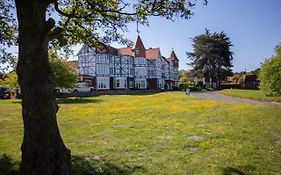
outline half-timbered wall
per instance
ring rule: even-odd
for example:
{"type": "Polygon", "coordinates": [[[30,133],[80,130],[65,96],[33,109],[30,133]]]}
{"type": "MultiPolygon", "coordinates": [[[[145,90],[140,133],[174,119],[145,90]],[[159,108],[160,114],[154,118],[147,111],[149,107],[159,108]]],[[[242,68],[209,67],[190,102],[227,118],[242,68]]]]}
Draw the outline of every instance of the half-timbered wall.
{"type": "Polygon", "coordinates": [[[164,69],[162,73],[162,75],[164,71],[165,80],[170,80],[170,74],[169,76],[170,73],[169,68],[169,64],[165,59],[164,62],[164,67],[163,65],[164,69]]]}
{"type": "Polygon", "coordinates": [[[133,58],[130,56],[115,56],[110,59],[110,75],[114,77],[133,77],[134,75],[133,58]]]}
{"type": "Polygon", "coordinates": [[[95,58],[96,68],[96,75],[98,76],[109,77],[109,66],[110,68],[109,59],[109,55],[107,54],[96,54],[95,58]]]}
{"type": "Polygon", "coordinates": [[[155,62],[157,61],[153,60],[149,60],[147,61],[148,63],[148,78],[156,78],[156,63],[155,62]]]}
{"type": "Polygon", "coordinates": [[[84,46],[84,47],[81,51],[78,56],[78,69],[80,74],[90,75],[95,76],[95,59],[96,53],[94,48],[90,48],[89,46],[84,46]]]}
{"type": "Polygon", "coordinates": [[[162,73],[161,70],[161,59],[159,56],[156,60],[156,78],[161,78],[162,73]]]}
{"type": "Polygon", "coordinates": [[[135,70],[135,77],[138,78],[147,78],[148,73],[147,66],[147,60],[145,58],[141,57],[135,57],[135,62],[134,66],[135,70]]]}
{"type": "Polygon", "coordinates": [[[143,57],[134,57],[129,55],[117,55],[107,52],[98,52],[93,48],[89,47],[85,45],[81,50],[78,55],[78,70],[81,75],[89,75],[95,77],[96,87],[98,89],[122,89],[131,88],[135,87],[141,89],[145,89],[148,87],[148,83],[147,78],[151,81],[153,80],[156,87],[160,89],[171,88],[171,84],[177,87],[178,81],[178,68],[172,62],[168,62],[164,57],[162,57],[160,51],[157,58],[147,59],[143,57]]]}

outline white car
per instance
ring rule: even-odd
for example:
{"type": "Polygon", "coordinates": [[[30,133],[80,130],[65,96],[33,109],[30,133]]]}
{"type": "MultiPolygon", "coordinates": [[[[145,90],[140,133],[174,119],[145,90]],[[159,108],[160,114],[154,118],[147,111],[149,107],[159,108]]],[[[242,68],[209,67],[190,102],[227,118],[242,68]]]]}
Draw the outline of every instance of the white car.
{"type": "Polygon", "coordinates": [[[74,86],[73,90],[74,93],[81,92],[93,92],[94,91],[94,87],[89,86],[88,83],[84,82],[78,82],[80,83],[76,83],[75,88],[74,86]]]}
{"type": "Polygon", "coordinates": [[[70,92],[70,90],[66,88],[55,87],[55,91],[57,94],[61,93],[65,93],[66,94],[70,92]]]}

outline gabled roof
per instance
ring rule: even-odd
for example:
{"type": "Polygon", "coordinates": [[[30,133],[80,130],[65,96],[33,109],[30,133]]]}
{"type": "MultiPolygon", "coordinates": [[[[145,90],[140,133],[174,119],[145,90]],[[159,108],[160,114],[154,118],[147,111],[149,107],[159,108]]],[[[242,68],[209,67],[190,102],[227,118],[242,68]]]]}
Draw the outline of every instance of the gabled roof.
{"type": "Polygon", "coordinates": [[[178,59],[173,49],[172,51],[169,58],[171,59],[169,60],[175,61],[173,60],[178,60],[178,59]]]}
{"type": "Polygon", "coordinates": [[[80,54],[85,48],[86,47],[88,46],[85,44],[84,44],[77,53],[76,56],[80,55],[80,54]]]}
{"type": "Polygon", "coordinates": [[[118,54],[118,49],[115,48],[108,45],[105,45],[105,44],[99,48],[97,48],[97,52],[105,52],[115,56],[119,55],[118,54]]]}
{"type": "Polygon", "coordinates": [[[138,35],[134,45],[132,49],[135,53],[135,55],[133,56],[140,57],[146,57],[145,54],[146,54],[146,50],[141,39],[139,35],[138,35]],[[140,51],[137,51],[138,50],[140,51]]]}
{"type": "Polygon", "coordinates": [[[131,47],[126,47],[124,48],[120,48],[118,49],[119,55],[126,55],[133,56],[134,58],[134,53],[131,47]]]}
{"type": "Polygon", "coordinates": [[[168,59],[163,56],[162,57],[169,65],[170,61],[168,59]]]}
{"type": "MultiPolygon", "coordinates": [[[[143,57],[149,60],[154,60],[158,58],[160,53],[161,56],[160,48],[153,48],[145,49],[144,45],[139,35],[138,35],[135,42],[133,47],[115,48],[105,44],[104,43],[102,47],[96,48],[96,52],[101,53],[107,53],[116,56],[121,55],[125,55],[135,57],[143,57]]],[[[179,61],[174,51],[173,49],[169,57],[162,57],[163,59],[174,66],[178,67],[179,65],[179,61]]],[[[87,47],[93,48],[86,43],[85,43],[78,53],[76,54],[78,55],[87,47]]]]}
{"type": "Polygon", "coordinates": [[[134,50],[137,49],[144,49],[145,50],[144,44],[143,43],[139,35],[138,35],[136,40],[132,49],[134,50]]]}
{"type": "MultiPolygon", "coordinates": [[[[117,56],[118,54],[118,49],[115,48],[105,44],[103,44],[103,45],[97,48],[96,49],[97,52],[101,53],[103,52],[111,54],[117,56]]],[[[92,49],[94,48],[86,43],[84,43],[84,44],[81,49],[80,49],[76,55],[78,56],[84,49],[88,47],[92,49]]]]}
{"type": "Polygon", "coordinates": [[[160,53],[160,48],[149,48],[151,49],[146,49],[145,55],[146,53],[146,59],[157,59],[160,53]]]}
{"type": "Polygon", "coordinates": [[[179,65],[179,61],[173,49],[172,51],[169,58],[168,57],[169,61],[174,65],[172,66],[178,67],[179,65]]]}

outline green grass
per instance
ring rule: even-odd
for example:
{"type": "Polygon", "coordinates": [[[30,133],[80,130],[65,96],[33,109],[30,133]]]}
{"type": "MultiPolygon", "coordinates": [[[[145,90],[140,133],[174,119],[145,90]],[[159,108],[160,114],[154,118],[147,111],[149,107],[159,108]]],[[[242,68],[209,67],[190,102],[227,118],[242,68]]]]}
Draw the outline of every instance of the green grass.
{"type": "MultiPolygon", "coordinates": [[[[211,101],[188,96],[181,92],[167,92],[151,95],[136,95],[102,96],[90,98],[60,100],[60,110],[57,117],[61,133],[67,147],[71,149],[75,166],[80,174],[94,173],[107,174],[228,174],[235,173],[258,174],[281,174],[281,146],[276,143],[281,140],[281,105],[265,105],[230,103],[218,101],[211,101]]],[[[21,107],[17,100],[2,100],[0,104],[0,155],[6,154],[16,160],[20,160],[20,147],[23,129],[21,115],[21,107]]]]}
{"type": "Polygon", "coordinates": [[[273,97],[267,96],[260,90],[248,90],[232,89],[226,89],[221,91],[222,94],[231,96],[235,97],[246,98],[258,100],[263,101],[268,101],[281,102],[281,97],[273,97]]]}

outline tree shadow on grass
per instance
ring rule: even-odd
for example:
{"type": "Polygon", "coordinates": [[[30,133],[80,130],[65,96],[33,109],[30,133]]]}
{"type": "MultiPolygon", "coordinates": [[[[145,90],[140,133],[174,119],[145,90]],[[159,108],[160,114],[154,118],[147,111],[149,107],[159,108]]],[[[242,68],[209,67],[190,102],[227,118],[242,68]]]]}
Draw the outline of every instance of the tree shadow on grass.
{"type": "Polygon", "coordinates": [[[103,100],[98,99],[88,98],[79,97],[81,98],[61,98],[57,99],[57,103],[60,104],[78,104],[93,103],[98,103],[102,101],[103,100]]]}
{"type": "MultiPolygon", "coordinates": [[[[95,159],[90,157],[82,156],[72,156],[72,164],[76,175],[129,175],[135,172],[140,172],[144,173],[145,171],[144,167],[138,166],[119,165],[100,159],[95,159]]],[[[15,161],[10,157],[5,154],[3,154],[0,158],[0,175],[18,175],[19,173],[20,162],[19,161],[15,161]]]]}
{"type": "Polygon", "coordinates": [[[154,90],[156,91],[152,90],[147,90],[143,91],[140,92],[136,91],[135,92],[135,93],[128,94],[126,95],[135,96],[141,96],[152,95],[161,93],[166,92],[170,92],[168,91],[158,91],[154,90]]]}
{"type": "Polygon", "coordinates": [[[139,166],[138,166],[118,165],[101,159],[95,159],[90,157],[78,156],[72,156],[72,163],[77,175],[128,175],[132,174],[136,172],[140,172],[144,173],[145,169],[143,167],[139,166]]]}
{"type": "MultiPolygon", "coordinates": [[[[78,104],[93,103],[97,103],[102,101],[103,100],[90,98],[84,97],[77,97],[75,98],[57,98],[56,101],[57,99],[57,104],[78,104]]],[[[22,103],[20,99],[19,101],[13,101],[12,103],[20,104],[22,103]]]]}
{"type": "Polygon", "coordinates": [[[5,154],[3,154],[2,156],[1,154],[0,161],[0,175],[17,175],[19,170],[20,163],[17,161],[15,161],[10,157],[5,154]]]}
{"type": "Polygon", "coordinates": [[[256,168],[256,167],[251,165],[248,165],[244,166],[240,166],[233,168],[235,167],[230,167],[222,168],[222,174],[225,175],[245,175],[254,174],[252,173],[256,168]]]}

